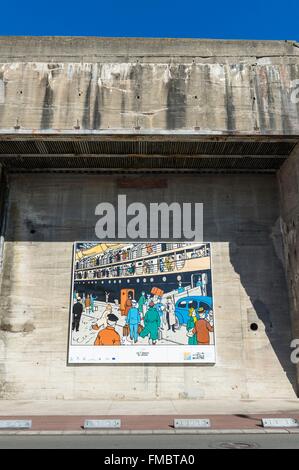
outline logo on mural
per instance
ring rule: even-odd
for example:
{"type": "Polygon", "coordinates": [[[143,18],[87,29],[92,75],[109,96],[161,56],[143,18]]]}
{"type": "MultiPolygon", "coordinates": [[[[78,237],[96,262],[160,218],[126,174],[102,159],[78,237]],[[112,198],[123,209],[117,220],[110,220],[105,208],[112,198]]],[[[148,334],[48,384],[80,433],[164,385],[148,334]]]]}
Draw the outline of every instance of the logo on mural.
{"type": "Polygon", "coordinates": [[[84,362],[96,362],[100,348],[106,351],[107,363],[117,358],[117,362],[183,362],[187,360],[215,363],[214,315],[212,283],[210,243],[169,243],[165,242],[121,243],[77,242],[74,247],[74,266],[70,329],[69,362],[83,362],[80,358],[85,358],[84,362]],[[187,355],[186,344],[189,348],[187,355]]]}

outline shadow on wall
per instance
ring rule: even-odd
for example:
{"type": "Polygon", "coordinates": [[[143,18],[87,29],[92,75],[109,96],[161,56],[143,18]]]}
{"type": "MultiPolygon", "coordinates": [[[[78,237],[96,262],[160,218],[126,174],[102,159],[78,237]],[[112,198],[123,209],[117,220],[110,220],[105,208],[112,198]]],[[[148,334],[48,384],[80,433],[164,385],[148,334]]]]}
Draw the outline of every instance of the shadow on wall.
{"type": "MultiPolygon", "coordinates": [[[[289,310],[288,291],[281,255],[276,251],[280,249],[281,237],[277,234],[276,244],[272,241],[269,234],[256,232],[254,237],[249,233],[251,240],[247,240],[243,233],[241,238],[235,242],[230,243],[230,260],[235,270],[239,274],[241,283],[249,299],[248,306],[244,306],[247,314],[247,336],[252,335],[258,343],[261,328],[265,332],[274,351],[296,395],[298,396],[298,388],[295,365],[291,361],[290,357],[292,351],[290,347],[291,339],[291,322],[289,310]]],[[[246,368],[250,369],[250,356],[246,368]]]]}
{"type": "MultiPolygon", "coordinates": [[[[279,216],[276,175],[208,175],[202,176],[200,181],[191,176],[168,177],[168,187],[155,189],[138,189],[118,188],[115,178],[95,175],[43,175],[39,179],[35,175],[19,174],[12,177],[6,236],[6,242],[29,242],[29,246],[35,247],[40,242],[73,242],[77,240],[94,240],[94,226],[97,219],[94,212],[99,201],[110,201],[115,204],[118,193],[128,193],[128,202],[139,201],[146,203],[157,201],[174,202],[195,201],[204,203],[205,241],[229,243],[229,253],[230,261],[248,297],[241,296],[243,316],[247,314],[247,331],[242,332],[251,340],[259,342],[261,330],[265,332],[286,376],[297,394],[295,366],[290,361],[291,330],[287,286],[282,258],[281,234],[275,225],[275,221],[279,216]]],[[[13,261],[12,256],[20,257],[20,245],[16,243],[16,250],[11,249],[5,259],[7,264],[5,269],[10,272],[13,261]]],[[[250,371],[254,358],[248,357],[245,367],[250,371]]],[[[261,369],[255,362],[255,367],[262,373],[261,369]]],[[[69,280],[71,275],[71,268],[69,264],[69,280]]],[[[271,378],[271,371],[267,370],[268,374],[271,378]]],[[[7,284],[11,283],[8,275],[7,284]]],[[[264,339],[262,345],[266,346],[264,339]]]]}

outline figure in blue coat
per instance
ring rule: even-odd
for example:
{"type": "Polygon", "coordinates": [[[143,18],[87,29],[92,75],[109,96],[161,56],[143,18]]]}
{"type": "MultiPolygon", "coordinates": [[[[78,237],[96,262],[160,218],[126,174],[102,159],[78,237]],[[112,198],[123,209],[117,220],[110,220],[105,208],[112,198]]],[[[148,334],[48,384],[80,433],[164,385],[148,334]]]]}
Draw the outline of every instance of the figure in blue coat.
{"type": "Polygon", "coordinates": [[[137,302],[134,300],[132,300],[132,307],[129,309],[128,314],[126,320],[126,324],[128,324],[130,331],[130,338],[136,343],[138,339],[138,326],[141,320],[140,313],[139,311],[137,302]]]}

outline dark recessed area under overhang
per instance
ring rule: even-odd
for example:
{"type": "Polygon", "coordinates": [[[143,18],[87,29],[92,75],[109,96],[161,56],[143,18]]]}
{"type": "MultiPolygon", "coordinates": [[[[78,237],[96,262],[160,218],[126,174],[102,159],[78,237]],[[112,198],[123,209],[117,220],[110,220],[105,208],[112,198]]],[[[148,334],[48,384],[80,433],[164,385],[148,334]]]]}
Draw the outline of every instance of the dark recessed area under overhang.
{"type": "Polygon", "coordinates": [[[157,171],[161,172],[173,170],[203,172],[209,171],[234,172],[275,172],[291,153],[298,141],[293,138],[289,139],[241,140],[220,140],[216,139],[198,140],[178,140],[136,139],[123,139],[119,136],[115,139],[91,139],[85,136],[80,139],[36,138],[32,135],[30,138],[0,139],[0,164],[9,171],[60,171],[64,170],[71,171],[157,171]]]}

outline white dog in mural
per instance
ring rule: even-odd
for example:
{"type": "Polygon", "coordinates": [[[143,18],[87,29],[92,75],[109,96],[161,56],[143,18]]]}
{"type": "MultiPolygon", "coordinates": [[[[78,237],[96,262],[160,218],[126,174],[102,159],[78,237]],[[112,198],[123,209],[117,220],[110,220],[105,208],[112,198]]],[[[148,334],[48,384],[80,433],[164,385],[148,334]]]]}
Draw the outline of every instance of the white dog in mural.
{"type": "Polygon", "coordinates": [[[132,345],[132,340],[131,342],[128,336],[123,336],[121,339],[121,345],[128,346],[132,345]]]}

